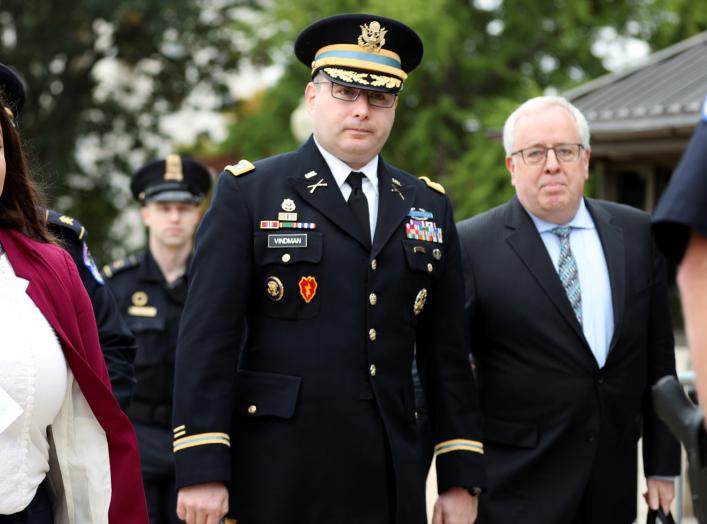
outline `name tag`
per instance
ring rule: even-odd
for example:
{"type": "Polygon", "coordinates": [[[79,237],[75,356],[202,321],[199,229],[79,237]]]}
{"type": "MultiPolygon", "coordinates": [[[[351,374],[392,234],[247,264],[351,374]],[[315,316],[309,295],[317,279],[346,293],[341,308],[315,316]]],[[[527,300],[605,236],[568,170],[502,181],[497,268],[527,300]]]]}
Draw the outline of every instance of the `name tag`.
{"type": "Polygon", "coordinates": [[[307,247],[307,234],[268,234],[268,248],[302,248],[307,247]]]}

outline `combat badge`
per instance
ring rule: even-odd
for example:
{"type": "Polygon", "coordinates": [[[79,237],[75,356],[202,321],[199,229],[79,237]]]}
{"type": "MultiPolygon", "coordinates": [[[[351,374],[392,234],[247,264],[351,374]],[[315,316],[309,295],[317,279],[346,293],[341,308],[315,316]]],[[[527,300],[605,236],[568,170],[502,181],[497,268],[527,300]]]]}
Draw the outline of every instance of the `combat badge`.
{"type": "Polygon", "coordinates": [[[311,276],[301,276],[299,283],[300,294],[306,303],[310,303],[314,297],[316,293],[318,285],[315,277],[311,276]]]}
{"type": "Polygon", "coordinates": [[[412,207],[409,212],[407,216],[411,217],[412,219],[419,220],[430,220],[433,218],[433,214],[427,211],[422,208],[418,208],[412,207]]]}
{"type": "Polygon", "coordinates": [[[415,299],[413,310],[415,317],[423,310],[427,297],[427,292],[426,288],[422,288],[418,293],[415,299]]]}
{"type": "Polygon", "coordinates": [[[281,205],[282,209],[286,212],[291,212],[295,211],[296,207],[295,202],[291,199],[288,198],[284,199],[281,205]]]}
{"type": "Polygon", "coordinates": [[[284,286],[279,278],[273,276],[269,276],[266,280],[266,291],[270,299],[274,301],[279,301],[283,298],[284,294],[284,286]]]}

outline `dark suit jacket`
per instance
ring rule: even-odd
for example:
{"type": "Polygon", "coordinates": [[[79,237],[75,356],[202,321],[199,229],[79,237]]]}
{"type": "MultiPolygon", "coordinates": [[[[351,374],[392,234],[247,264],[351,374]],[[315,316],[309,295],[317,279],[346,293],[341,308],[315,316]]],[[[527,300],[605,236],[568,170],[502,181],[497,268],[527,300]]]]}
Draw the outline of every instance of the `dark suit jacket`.
{"type": "Polygon", "coordinates": [[[0,228],[0,240],[16,275],[29,281],[27,293],[55,331],[72,372],[94,415],[105,431],[109,446],[111,481],[111,499],[109,513],[110,524],[142,524],[148,522],[147,512],[140,470],[139,458],[134,431],[127,417],[122,411],[112,393],[109,378],[100,348],[94,314],[89,300],[73,262],[67,253],[56,246],[35,241],[15,231],[0,228]]]}
{"type": "Polygon", "coordinates": [[[437,443],[447,442],[438,458],[439,487],[483,485],[474,407],[475,391],[466,356],[461,261],[450,201],[420,180],[381,161],[379,165],[379,213],[373,246],[369,245],[312,139],[297,151],[256,162],[254,171],[237,176],[225,171],[219,178],[212,204],[199,229],[177,349],[174,410],[177,486],[216,481],[230,482],[230,514],[244,524],[389,524],[393,512],[399,524],[425,523],[425,463],[415,418],[411,365],[416,343],[434,417],[437,443]],[[412,207],[426,209],[443,232],[443,243],[407,238],[405,227],[412,207]],[[277,220],[284,200],[291,199],[299,222],[317,224],[315,229],[261,229],[262,220],[277,220]],[[272,234],[306,234],[306,247],[279,248],[267,238],[272,234]],[[303,299],[302,276],[316,279],[316,292],[309,302],[303,299]],[[312,191],[309,187],[321,180],[327,184],[312,191]]]}
{"type": "Polygon", "coordinates": [[[654,248],[648,215],[625,205],[586,199],[586,205],[596,225],[609,272],[614,314],[614,332],[605,366],[600,369],[585,338],[546,249],[529,215],[517,199],[459,224],[467,289],[467,311],[479,384],[489,492],[481,497],[479,524],[505,524],[515,522],[527,524],[569,524],[580,514],[590,523],[627,524],[636,517],[636,440],[643,434],[645,475],[677,475],[680,449],[651,409],[650,387],[659,377],[675,373],[673,337],[667,298],[663,260],[654,248]]]}

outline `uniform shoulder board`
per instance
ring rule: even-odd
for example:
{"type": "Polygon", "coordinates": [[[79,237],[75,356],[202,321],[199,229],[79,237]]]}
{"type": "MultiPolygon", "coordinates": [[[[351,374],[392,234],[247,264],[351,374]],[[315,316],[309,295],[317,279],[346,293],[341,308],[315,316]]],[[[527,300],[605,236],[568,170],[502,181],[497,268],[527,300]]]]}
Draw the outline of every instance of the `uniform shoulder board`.
{"type": "Polygon", "coordinates": [[[110,263],[103,266],[102,272],[105,277],[110,278],[123,271],[137,266],[139,265],[139,260],[135,255],[131,255],[125,258],[116,260],[110,263]]]}
{"type": "Polygon", "coordinates": [[[79,222],[79,221],[67,215],[62,214],[50,209],[47,209],[45,215],[46,220],[48,225],[52,225],[73,231],[75,233],[79,240],[84,240],[87,234],[86,230],[79,222]]]}
{"type": "Polygon", "coordinates": [[[223,169],[228,172],[237,177],[247,173],[255,170],[255,166],[247,160],[243,159],[234,165],[228,165],[223,169]]]}
{"type": "Polygon", "coordinates": [[[442,194],[446,194],[445,188],[440,184],[432,181],[427,177],[425,176],[421,176],[420,179],[424,181],[427,185],[427,186],[436,191],[442,194]]]}

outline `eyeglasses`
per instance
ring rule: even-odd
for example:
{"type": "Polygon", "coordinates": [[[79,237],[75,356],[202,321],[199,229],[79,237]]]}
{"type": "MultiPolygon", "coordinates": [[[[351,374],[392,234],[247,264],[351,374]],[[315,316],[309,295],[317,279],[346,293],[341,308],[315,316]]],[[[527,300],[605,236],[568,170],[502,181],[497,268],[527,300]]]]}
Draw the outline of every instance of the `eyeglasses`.
{"type": "Polygon", "coordinates": [[[315,85],[324,84],[330,84],[331,88],[331,95],[333,98],[349,102],[353,102],[357,100],[360,94],[365,92],[368,102],[371,106],[383,108],[392,108],[397,97],[397,93],[374,91],[350,87],[332,82],[322,81],[314,82],[315,85]]]}
{"type": "Polygon", "coordinates": [[[538,146],[529,147],[511,153],[511,156],[518,154],[521,155],[525,164],[531,166],[545,164],[549,150],[553,150],[558,161],[565,163],[574,162],[579,158],[580,152],[585,147],[580,144],[558,144],[552,147],[538,146]]]}

